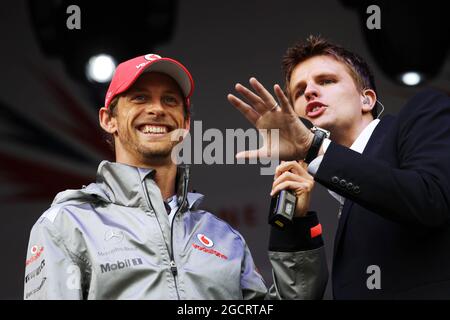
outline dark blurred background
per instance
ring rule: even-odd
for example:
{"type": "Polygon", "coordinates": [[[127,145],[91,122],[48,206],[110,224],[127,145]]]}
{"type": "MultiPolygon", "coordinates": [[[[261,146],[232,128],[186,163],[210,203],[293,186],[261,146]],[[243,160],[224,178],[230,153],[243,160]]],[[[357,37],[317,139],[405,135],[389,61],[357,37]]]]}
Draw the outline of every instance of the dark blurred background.
{"type": "MultiPolygon", "coordinates": [[[[203,120],[203,131],[209,128],[225,129],[250,128],[249,123],[226,101],[226,94],[233,91],[235,82],[246,82],[253,75],[269,87],[282,81],[280,61],[287,47],[310,34],[319,34],[362,55],[373,68],[377,81],[379,98],[386,107],[385,113],[395,114],[411,96],[425,86],[430,86],[450,93],[449,31],[443,2],[429,1],[415,4],[410,1],[355,1],[351,0],[279,1],[210,1],[138,0],[119,1],[9,0],[2,3],[0,11],[0,71],[0,213],[1,273],[0,299],[22,299],[25,258],[29,232],[35,221],[49,206],[56,193],[68,188],[76,189],[94,180],[97,166],[102,159],[113,159],[98,126],[98,109],[102,104],[107,84],[98,81],[108,81],[108,66],[128,58],[147,53],[155,53],[180,60],[192,72],[196,86],[193,98],[193,120],[203,120]],[[376,11],[367,12],[368,6],[377,4],[381,14],[381,29],[370,29],[367,24],[376,26],[376,22],[370,18],[376,11]],[[80,25],[74,18],[79,7],[81,16],[80,25]]],[[[267,217],[272,176],[260,176],[260,165],[200,165],[193,166],[192,188],[206,195],[205,207],[237,228],[246,238],[257,265],[270,285],[271,271],[267,256],[268,232],[267,217]]],[[[337,202],[318,184],[312,202],[312,209],[318,211],[323,226],[330,271],[334,235],[337,222],[337,202]]],[[[330,281],[324,298],[332,299],[330,281]]]]}

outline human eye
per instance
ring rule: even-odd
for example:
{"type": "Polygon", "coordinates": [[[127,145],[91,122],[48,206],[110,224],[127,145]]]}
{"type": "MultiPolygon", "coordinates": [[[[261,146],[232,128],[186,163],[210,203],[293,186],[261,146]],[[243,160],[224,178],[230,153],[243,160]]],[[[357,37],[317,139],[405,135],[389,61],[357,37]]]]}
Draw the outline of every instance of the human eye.
{"type": "Polygon", "coordinates": [[[320,84],[323,85],[331,84],[336,82],[335,79],[329,78],[325,78],[320,80],[320,84]]]}
{"type": "Polygon", "coordinates": [[[179,99],[177,97],[170,95],[166,95],[164,96],[163,97],[163,102],[171,106],[175,106],[179,104],[179,99]]]}
{"type": "Polygon", "coordinates": [[[131,101],[132,101],[136,103],[142,103],[147,101],[148,100],[148,96],[143,94],[135,94],[131,97],[131,101]]]}
{"type": "Polygon", "coordinates": [[[298,99],[300,97],[304,94],[304,89],[302,88],[300,88],[296,90],[294,95],[294,99],[298,99]]]}

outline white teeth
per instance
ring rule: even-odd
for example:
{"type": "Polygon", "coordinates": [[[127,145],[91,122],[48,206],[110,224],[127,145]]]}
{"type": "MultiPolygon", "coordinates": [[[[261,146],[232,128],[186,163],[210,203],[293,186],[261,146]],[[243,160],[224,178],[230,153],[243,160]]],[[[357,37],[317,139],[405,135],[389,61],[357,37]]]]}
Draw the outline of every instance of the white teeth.
{"type": "Polygon", "coordinates": [[[159,134],[163,133],[167,133],[167,127],[163,126],[143,125],[140,130],[144,133],[155,133],[159,134]]]}
{"type": "Polygon", "coordinates": [[[316,106],[310,111],[313,112],[314,112],[320,109],[322,106],[316,106]]]}

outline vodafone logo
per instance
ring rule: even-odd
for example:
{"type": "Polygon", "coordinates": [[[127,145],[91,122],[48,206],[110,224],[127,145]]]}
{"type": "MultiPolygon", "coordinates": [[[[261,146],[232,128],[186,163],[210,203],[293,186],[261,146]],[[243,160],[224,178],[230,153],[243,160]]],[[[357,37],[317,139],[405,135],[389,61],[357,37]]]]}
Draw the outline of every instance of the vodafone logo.
{"type": "Polygon", "coordinates": [[[145,59],[149,61],[155,60],[157,59],[161,59],[161,56],[154,54],[148,54],[144,56],[144,60],[145,59]]]}
{"type": "Polygon", "coordinates": [[[197,237],[200,242],[204,245],[209,248],[213,246],[214,244],[212,240],[207,237],[203,234],[197,234],[197,237]]]}
{"type": "Polygon", "coordinates": [[[40,247],[37,245],[33,245],[30,250],[30,252],[33,256],[37,254],[39,251],[40,247]]]}
{"type": "Polygon", "coordinates": [[[148,64],[148,62],[145,62],[141,63],[137,65],[136,64],[136,69],[138,69],[148,64]]]}
{"type": "Polygon", "coordinates": [[[30,264],[39,259],[39,258],[44,250],[44,247],[42,246],[37,245],[33,245],[30,250],[31,256],[27,261],[26,259],[26,266],[30,265],[30,264]]]}

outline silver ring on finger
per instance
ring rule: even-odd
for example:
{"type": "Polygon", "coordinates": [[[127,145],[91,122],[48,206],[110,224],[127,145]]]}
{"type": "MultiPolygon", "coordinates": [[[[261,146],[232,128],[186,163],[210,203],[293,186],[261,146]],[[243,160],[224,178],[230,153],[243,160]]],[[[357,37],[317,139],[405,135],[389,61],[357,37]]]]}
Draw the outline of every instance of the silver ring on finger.
{"type": "Polygon", "coordinates": [[[274,111],[279,105],[277,101],[274,106],[270,109],[270,111],[274,111]]]}

